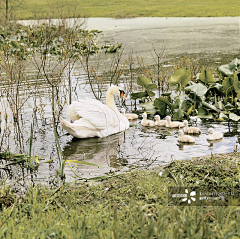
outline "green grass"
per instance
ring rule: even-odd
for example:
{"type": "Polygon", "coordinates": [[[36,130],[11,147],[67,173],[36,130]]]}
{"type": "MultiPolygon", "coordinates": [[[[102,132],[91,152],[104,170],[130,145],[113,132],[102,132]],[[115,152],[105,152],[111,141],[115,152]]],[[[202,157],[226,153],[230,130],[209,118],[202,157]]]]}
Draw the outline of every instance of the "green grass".
{"type": "Polygon", "coordinates": [[[44,18],[50,16],[59,18],[61,15],[66,16],[73,17],[78,15],[90,17],[109,17],[113,18],[136,17],[212,17],[235,16],[240,16],[240,5],[239,1],[233,0],[204,0],[200,1],[192,0],[129,0],[123,0],[119,1],[115,0],[87,0],[89,1],[75,0],[62,1],[54,0],[29,0],[22,4],[20,9],[16,10],[17,16],[22,19],[27,19],[44,18]]]}
{"type": "Polygon", "coordinates": [[[175,206],[168,203],[168,186],[196,186],[196,181],[200,187],[206,188],[216,186],[216,182],[229,187],[239,183],[239,164],[235,162],[239,155],[232,155],[228,158],[216,157],[191,161],[175,161],[164,169],[162,176],[158,175],[161,169],[136,171],[116,176],[102,181],[77,182],[73,184],[69,184],[53,189],[42,186],[29,189],[24,197],[18,196],[6,189],[7,195],[0,197],[9,206],[0,209],[0,238],[128,238],[240,238],[240,206],[175,206]]]}

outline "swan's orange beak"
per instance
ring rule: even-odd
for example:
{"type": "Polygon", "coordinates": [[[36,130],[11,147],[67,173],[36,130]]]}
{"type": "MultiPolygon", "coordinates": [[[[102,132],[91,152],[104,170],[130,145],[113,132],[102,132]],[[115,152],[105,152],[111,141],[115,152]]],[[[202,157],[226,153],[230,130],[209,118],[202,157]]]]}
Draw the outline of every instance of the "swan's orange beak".
{"type": "Polygon", "coordinates": [[[126,95],[125,97],[124,91],[121,91],[120,95],[123,99],[127,100],[126,95]]]}

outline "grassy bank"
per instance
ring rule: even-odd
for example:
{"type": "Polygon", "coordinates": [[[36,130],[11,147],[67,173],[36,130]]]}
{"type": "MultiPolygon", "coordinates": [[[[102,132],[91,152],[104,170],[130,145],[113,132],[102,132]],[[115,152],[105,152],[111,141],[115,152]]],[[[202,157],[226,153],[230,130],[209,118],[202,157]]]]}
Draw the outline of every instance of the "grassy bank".
{"type": "Polygon", "coordinates": [[[62,15],[71,17],[75,17],[80,14],[81,16],[85,15],[88,17],[109,17],[113,18],[136,17],[212,17],[235,16],[240,16],[239,7],[239,2],[235,0],[226,0],[212,1],[204,0],[200,1],[190,0],[153,0],[147,1],[131,0],[133,1],[123,0],[119,1],[115,0],[107,1],[109,0],[103,0],[99,1],[93,0],[84,1],[76,0],[61,1],[55,0],[43,0],[41,1],[35,0],[24,1],[20,8],[16,9],[15,14],[22,19],[32,19],[49,17],[48,15],[58,18],[62,15]]]}
{"type": "MultiPolygon", "coordinates": [[[[101,181],[80,182],[66,185],[51,190],[42,186],[29,189],[24,197],[9,192],[3,196],[3,190],[1,199],[8,207],[3,206],[0,212],[0,238],[239,238],[240,234],[240,206],[226,206],[229,201],[222,206],[212,206],[208,205],[196,206],[176,206],[168,198],[168,190],[170,186],[197,186],[205,190],[222,186],[229,188],[238,188],[240,178],[239,171],[238,154],[230,154],[229,157],[221,156],[197,159],[193,161],[175,161],[163,169],[136,171],[120,175],[101,181]]],[[[240,205],[236,200],[234,205],[240,205]]]]}

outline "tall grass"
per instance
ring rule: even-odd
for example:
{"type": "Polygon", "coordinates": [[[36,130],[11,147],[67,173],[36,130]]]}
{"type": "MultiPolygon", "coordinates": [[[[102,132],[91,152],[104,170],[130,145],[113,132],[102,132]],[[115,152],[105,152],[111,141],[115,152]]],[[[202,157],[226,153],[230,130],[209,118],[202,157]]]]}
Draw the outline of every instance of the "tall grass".
{"type": "Polygon", "coordinates": [[[223,168],[227,166],[229,170],[225,172],[225,180],[221,182],[231,188],[233,180],[239,182],[239,165],[234,161],[237,155],[228,159],[221,157],[207,160],[174,162],[166,168],[152,171],[136,171],[116,176],[102,182],[77,182],[73,184],[67,184],[51,190],[43,186],[30,188],[25,197],[13,195],[10,190],[4,195],[0,194],[0,202],[10,202],[7,207],[3,206],[0,215],[0,238],[239,238],[240,234],[239,223],[240,225],[239,206],[178,206],[170,205],[168,199],[168,185],[175,186],[181,185],[186,186],[196,186],[196,179],[204,187],[204,183],[214,182],[214,178],[221,177],[221,172],[216,164],[223,168]],[[158,170],[164,170],[161,175],[158,170]],[[208,170],[209,174],[205,174],[208,170]]]}

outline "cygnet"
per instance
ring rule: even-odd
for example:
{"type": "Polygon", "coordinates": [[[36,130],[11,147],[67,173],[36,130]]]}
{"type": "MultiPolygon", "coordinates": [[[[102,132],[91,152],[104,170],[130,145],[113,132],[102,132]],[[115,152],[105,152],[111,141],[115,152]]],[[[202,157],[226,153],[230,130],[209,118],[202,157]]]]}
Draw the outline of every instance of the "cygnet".
{"type": "Polygon", "coordinates": [[[126,110],[125,112],[125,108],[121,108],[120,112],[129,120],[133,120],[138,118],[138,115],[133,113],[129,113],[125,114],[126,110]]]}
{"type": "Polygon", "coordinates": [[[215,131],[215,133],[213,128],[209,128],[208,131],[209,135],[207,136],[207,140],[211,140],[209,141],[214,140],[222,139],[223,137],[223,133],[218,131],[215,131]]]}
{"type": "Polygon", "coordinates": [[[155,115],[154,117],[155,121],[155,126],[166,126],[166,122],[168,121],[164,120],[160,120],[160,116],[159,115],[155,115]]]}
{"type": "Polygon", "coordinates": [[[155,125],[153,120],[148,120],[147,118],[147,114],[144,112],[142,115],[143,119],[141,121],[141,125],[144,126],[154,127],[155,125]]]}
{"type": "Polygon", "coordinates": [[[184,133],[189,134],[200,134],[201,132],[199,128],[195,127],[188,127],[188,121],[186,120],[183,121],[184,127],[184,133]]]}
{"type": "Polygon", "coordinates": [[[179,130],[179,133],[178,142],[187,143],[195,143],[195,140],[192,136],[186,135],[185,136],[183,130],[179,130]]]}
{"type": "Polygon", "coordinates": [[[183,123],[178,121],[171,121],[171,117],[170,116],[166,116],[166,122],[167,120],[166,125],[166,127],[171,128],[179,128],[184,127],[183,123]]]}

